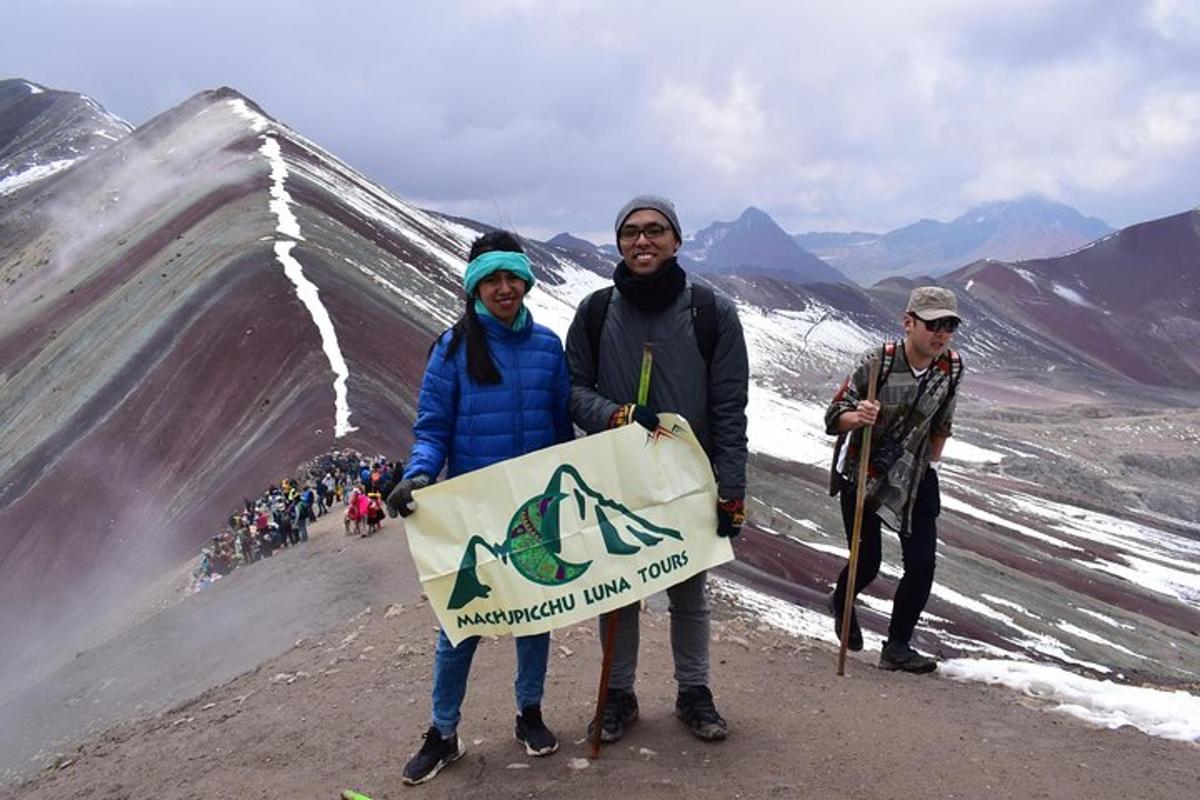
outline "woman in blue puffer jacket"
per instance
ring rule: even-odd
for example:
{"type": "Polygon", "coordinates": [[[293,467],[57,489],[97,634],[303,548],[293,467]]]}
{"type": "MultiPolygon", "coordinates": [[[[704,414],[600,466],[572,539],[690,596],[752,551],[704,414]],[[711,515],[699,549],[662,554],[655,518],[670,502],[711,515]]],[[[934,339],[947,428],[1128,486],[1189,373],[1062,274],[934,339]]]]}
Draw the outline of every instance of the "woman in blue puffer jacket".
{"type": "MultiPolygon", "coordinates": [[[[415,509],[412,491],[430,484],[446,464],[448,478],[574,438],[568,412],[569,376],[561,341],[550,329],[534,323],[523,298],[535,283],[530,264],[514,234],[496,230],[478,238],[472,245],[464,278],[466,309],[462,318],[435,341],[421,385],[412,453],[401,480],[388,498],[389,512],[406,516],[415,509]]],[[[465,752],[456,732],[470,668],[479,637],[468,638],[454,647],[443,630],[439,635],[434,666],[432,725],[424,735],[424,744],[404,768],[403,779],[406,784],[424,783],[465,752]]],[[[515,734],[529,755],[549,755],[559,744],[542,720],[540,707],[548,661],[549,633],[516,638],[517,672],[515,686],[518,711],[515,734]]]]}

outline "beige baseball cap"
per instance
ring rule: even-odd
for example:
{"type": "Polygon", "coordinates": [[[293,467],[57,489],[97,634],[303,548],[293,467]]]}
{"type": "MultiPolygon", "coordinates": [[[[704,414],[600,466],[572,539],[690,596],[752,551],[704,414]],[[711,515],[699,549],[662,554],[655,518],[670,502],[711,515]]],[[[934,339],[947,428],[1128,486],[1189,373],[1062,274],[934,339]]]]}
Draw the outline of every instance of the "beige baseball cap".
{"type": "Polygon", "coordinates": [[[937,319],[949,317],[960,318],[958,313],[956,295],[951,291],[942,287],[932,286],[916,287],[911,293],[907,305],[906,312],[913,313],[922,320],[931,321],[937,319]]]}

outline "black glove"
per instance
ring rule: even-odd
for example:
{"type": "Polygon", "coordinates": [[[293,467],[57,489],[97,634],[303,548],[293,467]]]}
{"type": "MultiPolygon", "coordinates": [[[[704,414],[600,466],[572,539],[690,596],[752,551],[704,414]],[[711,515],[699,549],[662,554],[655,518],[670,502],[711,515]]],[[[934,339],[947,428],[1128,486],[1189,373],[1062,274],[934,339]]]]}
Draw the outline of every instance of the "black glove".
{"type": "Polygon", "coordinates": [[[389,494],[386,500],[387,511],[390,517],[394,518],[398,515],[406,518],[416,510],[416,503],[413,497],[413,491],[428,486],[432,481],[427,475],[418,474],[410,478],[401,480],[389,494]]]}
{"type": "Polygon", "coordinates": [[[744,501],[741,497],[730,500],[719,500],[717,507],[718,525],[717,532],[719,536],[731,538],[736,537],[740,532],[746,518],[744,501]]]}
{"type": "Polygon", "coordinates": [[[635,404],[627,404],[619,407],[610,419],[610,428],[617,428],[635,422],[652,433],[659,427],[660,421],[658,415],[647,406],[635,404]]]}

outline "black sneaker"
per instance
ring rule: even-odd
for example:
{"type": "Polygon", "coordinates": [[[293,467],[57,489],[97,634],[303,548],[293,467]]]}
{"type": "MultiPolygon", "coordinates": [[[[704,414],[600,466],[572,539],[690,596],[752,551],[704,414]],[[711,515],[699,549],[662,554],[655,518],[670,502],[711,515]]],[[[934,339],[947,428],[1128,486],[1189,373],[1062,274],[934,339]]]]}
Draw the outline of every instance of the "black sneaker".
{"type": "Polygon", "coordinates": [[[676,716],[685,723],[696,737],[708,741],[716,741],[725,739],[728,732],[727,723],[716,710],[710,690],[705,686],[680,688],[676,704],[676,716]]]}
{"type": "Polygon", "coordinates": [[[885,642],[880,657],[879,668],[891,671],[903,671],[918,674],[930,673],[937,669],[937,663],[936,659],[921,654],[912,648],[908,643],[900,642],[893,643],[885,642]]]}
{"type": "Polygon", "coordinates": [[[525,745],[526,753],[531,756],[544,756],[554,753],[558,748],[558,742],[554,735],[545,725],[542,719],[540,706],[530,706],[523,709],[516,718],[515,725],[515,739],[525,745]]]}
{"type": "MultiPolygon", "coordinates": [[[[637,720],[639,713],[637,700],[634,692],[617,689],[609,689],[607,693],[604,713],[601,726],[600,739],[601,743],[612,743],[618,741],[624,734],[626,726],[637,720]]],[[[588,724],[588,736],[592,735],[594,728],[594,720],[588,724]]]]}
{"type": "MultiPolygon", "coordinates": [[[[863,649],[864,643],[861,629],[857,620],[856,609],[851,609],[850,628],[847,647],[851,651],[857,652],[863,649]]],[[[841,640],[841,626],[843,615],[843,610],[836,602],[835,593],[831,593],[827,599],[827,606],[833,617],[835,633],[837,635],[839,644],[841,640]]]]}
{"type": "Polygon", "coordinates": [[[432,726],[423,736],[425,741],[420,750],[408,761],[403,771],[403,782],[408,785],[415,785],[423,783],[433,778],[446,766],[460,758],[466,750],[455,733],[444,740],[436,727],[432,726]]]}

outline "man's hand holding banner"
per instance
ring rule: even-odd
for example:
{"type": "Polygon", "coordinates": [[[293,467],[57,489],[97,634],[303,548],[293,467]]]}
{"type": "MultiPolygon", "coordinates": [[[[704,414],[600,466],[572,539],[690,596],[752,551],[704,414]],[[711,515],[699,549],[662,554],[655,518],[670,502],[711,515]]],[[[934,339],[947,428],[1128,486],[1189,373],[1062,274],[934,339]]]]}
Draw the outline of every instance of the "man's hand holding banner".
{"type": "Polygon", "coordinates": [[[572,624],[627,605],[734,557],[729,540],[715,536],[717,494],[710,463],[684,418],[663,413],[659,430],[651,434],[639,425],[626,426],[512,459],[415,492],[417,511],[405,521],[409,542],[422,584],[439,620],[453,644],[473,635],[530,635],[572,624]]]}

